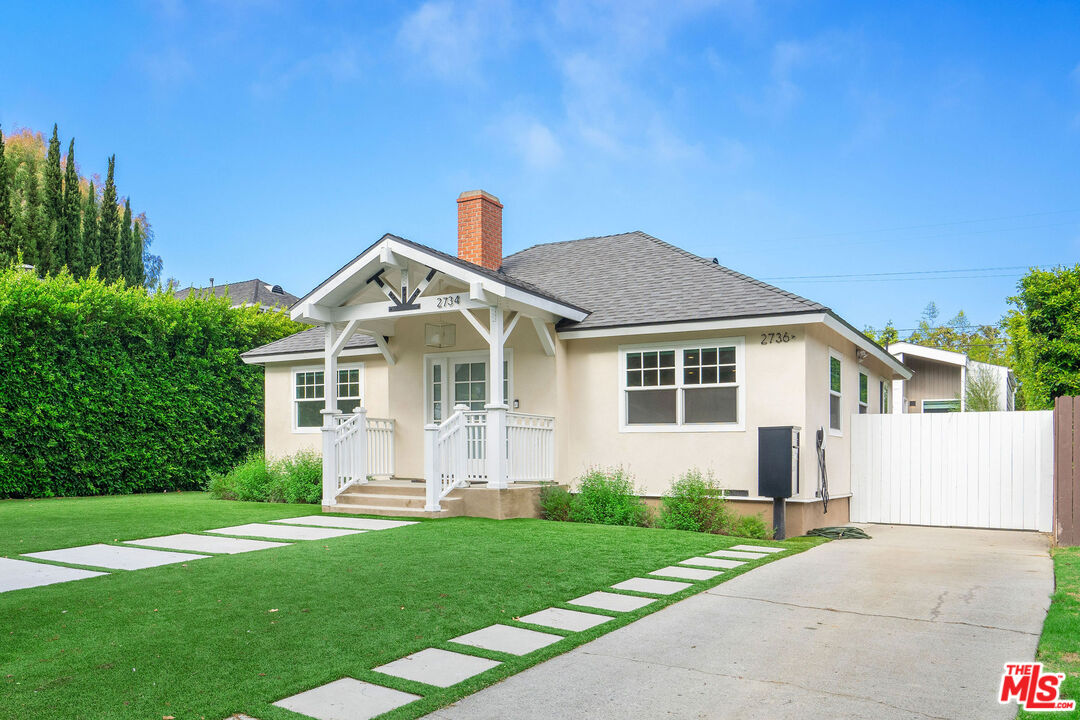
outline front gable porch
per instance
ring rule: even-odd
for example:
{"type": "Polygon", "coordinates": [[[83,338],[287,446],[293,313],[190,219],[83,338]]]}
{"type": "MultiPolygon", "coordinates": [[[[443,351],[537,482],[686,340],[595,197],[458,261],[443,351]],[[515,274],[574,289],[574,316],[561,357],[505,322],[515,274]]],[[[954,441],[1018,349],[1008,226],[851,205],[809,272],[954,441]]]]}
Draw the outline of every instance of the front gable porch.
{"type": "Polygon", "coordinates": [[[324,326],[325,337],[321,360],[324,378],[338,378],[338,359],[347,342],[358,333],[370,337],[387,366],[390,418],[369,418],[363,406],[350,416],[340,412],[338,382],[325,382],[322,433],[324,508],[347,509],[349,490],[379,477],[415,477],[422,466],[424,513],[443,513],[447,498],[463,487],[481,485],[488,490],[506,490],[510,485],[554,480],[556,442],[554,413],[520,413],[513,391],[515,362],[524,385],[546,380],[553,393],[557,344],[552,325],[564,318],[580,320],[588,313],[500,273],[388,234],[300,301],[292,308],[293,319],[324,326]],[[489,438],[502,438],[503,452],[489,452],[489,438]],[[408,463],[412,472],[399,473],[398,458],[408,463]],[[507,342],[516,331],[517,358],[507,342]]]}

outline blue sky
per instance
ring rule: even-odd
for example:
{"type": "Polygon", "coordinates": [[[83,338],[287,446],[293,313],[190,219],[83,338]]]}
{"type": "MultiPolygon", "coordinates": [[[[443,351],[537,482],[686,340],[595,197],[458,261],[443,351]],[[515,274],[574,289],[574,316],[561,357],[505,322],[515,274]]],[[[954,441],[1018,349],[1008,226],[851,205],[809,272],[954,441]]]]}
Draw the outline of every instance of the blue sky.
{"type": "Polygon", "coordinates": [[[925,303],[935,300],[945,317],[962,308],[974,322],[996,322],[1023,266],[1076,263],[1080,242],[1080,3],[818,3],[726,1],[512,3],[497,0],[370,3],[170,0],[126,3],[8,3],[0,29],[0,124],[48,131],[58,121],[64,143],[74,134],[83,172],[103,173],[107,155],[116,152],[119,190],[150,216],[167,275],[186,285],[261,277],[301,295],[386,231],[454,252],[457,193],[484,188],[503,200],[506,253],[537,243],[640,229],[706,257],[827,304],[855,324],[914,326],[925,303]],[[955,273],[865,278],[870,273],[943,270],[955,273]]]}

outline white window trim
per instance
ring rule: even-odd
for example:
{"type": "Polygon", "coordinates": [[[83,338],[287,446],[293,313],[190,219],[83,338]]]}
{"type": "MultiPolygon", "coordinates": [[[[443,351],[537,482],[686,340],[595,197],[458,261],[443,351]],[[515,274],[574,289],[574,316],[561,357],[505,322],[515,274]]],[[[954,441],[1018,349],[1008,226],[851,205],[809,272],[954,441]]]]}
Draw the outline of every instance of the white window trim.
{"type": "MultiPolygon", "coordinates": [[[[710,338],[618,346],[618,372],[619,378],[618,425],[620,433],[688,432],[695,433],[728,432],[743,432],[746,428],[746,398],[745,336],[710,338]],[[686,388],[682,381],[683,365],[683,350],[710,347],[734,347],[736,352],[736,381],[733,385],[737,390],[737,423],[706,423],[682,424],[683,412],[683,393],[678,391],[686,388]],[[676,424],[627,424],[626,419],[626,357],[628,353],[651,350],[675,350],[676,400],[676,424]]],[[[725,387],[733,384],[705,385],[705,387],[725,387]]]]}
{"type": "MultiPolygon", "coordinates": [[[[296,403],[300,402],[296,397],[296,377],[298,373],[325,371],[325,365],[313,365],[309,366],[294,366],[290,368],[290,408],[292,432],[296,434],[313,434],[321,432],[321,426],[307,427],[299,427],[298,422],[298,407],[296,403]]],[[[338,370],[359,369],[360,397],[362,401],[365,397],[366,384],[365,373],[365,364],[361,363],[338,364],[338,370]]],[[[324,378],[324,401],[325,399],[325,376],[324,378]]]]}
{"type": "Polygon", "coordinates": [[[827,386],[829,402],[826,407],[826,420],[829,424],[829,436],[842,437],[843,433],[845,412],[843,394],[844,382],[843,378],[844,372],[844,358],[842,354],[830,347],[828,350],[829,362],[826,370],[827,386]],[[833,391],[831,387],[831,360],[834,358],[840,362],[840,370],[841,388],[840,392],[833,391]],[[839,428],[833,428],[831,424],[831,398],[835,395],[840,399],[839,428]]]}
{"type": "Polygon", "coordinates": [[[859,379],[856,389],[856,398],[859,409],[865,408],[865,413],[860,414],[870,414],[870,408],[871,389],[870,380],[870,374],[863,366],[859,365],[858,370],[859,379]],[[861,398],[861,378],[866,377],[867,387],[867,399],[864,403],[861,398]]]}
{"type": "MultiPolygon", "coordinates": [[[[432,410],[433,400],[431,382],[432,372],[431,368],[435,362],[450,361],[467,361],[472,362],[483,361],[490,365],[490,350],[477,350],[473,351],[456,351],[441,353],[428,353],[424,355],[423,372],[424,400],[423,415],[425,424],[433,423],[432,410]]],[[[514,373],[513,348],[504,348],[503,354],[507,367],[507,384],[508,396],[505,400],[507,405],[513,410],[514,392],[514,373]]],[[[490,367],[486,373],[487,385],[487,397],[491,398],[490,377],[491,379],[490,367]]],[[[442,402],[448,402],[448,396],[442,402]]],[[[452,411],[452,405],[446,409],[452,411]]],[[[447,374],[443,379],[446,384],[447,374]]]]}

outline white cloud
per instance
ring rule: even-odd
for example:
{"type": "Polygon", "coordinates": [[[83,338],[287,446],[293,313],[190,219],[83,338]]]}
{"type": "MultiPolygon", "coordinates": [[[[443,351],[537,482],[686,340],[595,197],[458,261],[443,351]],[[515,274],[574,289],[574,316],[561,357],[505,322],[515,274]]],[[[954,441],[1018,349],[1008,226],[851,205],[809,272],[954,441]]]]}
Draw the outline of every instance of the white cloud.
{"type": "Polygon", "coordinates": [[[511,38],[512,28],[509,4],[500,0],[479,0],[469,3],[459,3],[452,0],[429,0],[404,19],[398,34],[399,43],[419,58],[428,69],[443,77],[475,80],[479,78],[482,62],[488,54],[505,46],[511,38]]]}
{"type": "Polygon", "coordinates": [[[831,33],[808,40],[791,40],[778,42],[773,45],[770,60],[769,80],[762,89],[759,97],[742,97],[738,104],[747,114],[768,117],[776,120],[785,116],[802,101],[805,93],[795,77],[813,66],[834,64],[850,50],[851,39],[841,34],[831,33]]]}
{"type": "Polygon", "coordinates": [[[313,78],[327,78],[336,83],[342,83],[357,79],[361,74],[361,58],[356,48],[350,45],[343,45],[338,48],[322,52],[294,61],[282,70],[267,71],[265,78],[252,84],[252,91],[256,96],[267,97],[287,90],[299,80],[313,78]]]}
{"type": "Polygon", "coordinates": [[[563,149],[555,135],[548,126],[533,118],[515,115],[507,118],[502,125],[502,133],[521,158],[530,168],[544,170],[553,168],[561,162],[563,155],[563,149]]]}

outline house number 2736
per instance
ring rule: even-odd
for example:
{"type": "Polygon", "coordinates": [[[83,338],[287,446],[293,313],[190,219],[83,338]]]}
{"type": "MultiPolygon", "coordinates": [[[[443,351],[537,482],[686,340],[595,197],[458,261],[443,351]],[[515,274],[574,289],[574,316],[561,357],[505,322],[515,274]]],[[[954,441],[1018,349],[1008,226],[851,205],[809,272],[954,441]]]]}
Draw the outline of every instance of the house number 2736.
{"type": "Polygon", "coordinates": [[[761,345],[765,345],[777,343],[786,343],[795,340],[795,334],[785,331],[783,332],[775,332],[761,333],[761,345]]]}

